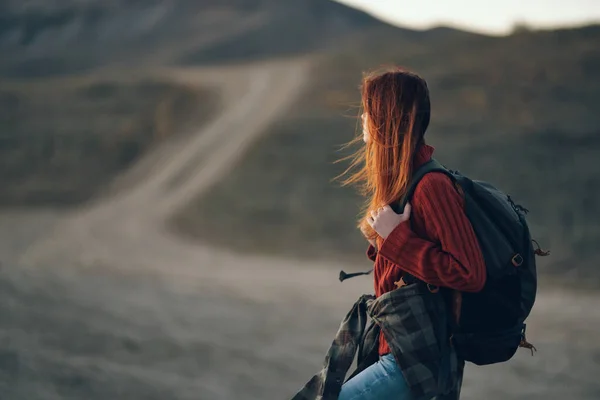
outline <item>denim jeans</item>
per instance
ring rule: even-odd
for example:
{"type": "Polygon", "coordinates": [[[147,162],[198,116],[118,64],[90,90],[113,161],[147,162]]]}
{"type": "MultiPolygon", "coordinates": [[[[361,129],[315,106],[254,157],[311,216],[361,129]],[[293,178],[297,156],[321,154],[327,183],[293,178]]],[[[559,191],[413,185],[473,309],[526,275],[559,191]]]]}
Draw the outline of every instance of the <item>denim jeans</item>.
{"type": "Polygon", "coordinates": [[[338,399],[341,400],[410,400],[411,396],[409,388],[392,354],[388,354],[381,357],[379,361],[364,370],[345,383],[343,385],[338,399]]]}

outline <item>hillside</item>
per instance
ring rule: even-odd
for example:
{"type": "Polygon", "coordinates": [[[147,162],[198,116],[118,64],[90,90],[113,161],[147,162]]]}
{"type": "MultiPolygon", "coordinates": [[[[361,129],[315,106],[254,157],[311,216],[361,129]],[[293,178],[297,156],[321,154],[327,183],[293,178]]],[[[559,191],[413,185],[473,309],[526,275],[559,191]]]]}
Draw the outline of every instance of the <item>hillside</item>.
{"type": "Polygon", "coordinates": [[[161,1],[89,0],[0,0],[0,51],[11,56],[0,59],[1,95],[0,128],[3,180],[2,203],[14,205],[76,204],[95,195],[103,185],[159,142],[155,122],[169,114],[169,133],[183,130],[187,123],[203,124],[215,105],[215,94],[161,82],[126,83],[126,72],[147,70],[160,65],[195,66],[231,64],[290,56],[314,60],[313,79],[300,102],[271,126],[267,134],[239,161],[239,167],[206,196],[195,200],[172,220],[174,229],[205,242],[246,252],[268,252],[305,257],[360,258],[365,245],[354,225],[361,200],[348,188],[341,189],[331,181],[345,166],[332,163],[345,154],[336,150],[354,136],[361,72],[385,64],[400,64],[416,70],[428,80],[432,92],[433,120],[427,136],[442,161],[476,178],[489,180],[507,191],[531,210],[530,219],[535,237],[553,250],[552,261],[544,264],[545,270],[567,272],[569,277],[600,278],[594,264],[600,254],[594,245],[600,238],[600,228],[593,223],[600,215],[597,203],[600,174],[597,168],[599,116],[595,110],[600,90],[600,25],[553,31],[519,31],[507,37],[490,37],[447,28],[416,31],[389,26],[363,13],[327,0],[292,1],[262,0],[161,1]],[[88,88],[69,83],[71,75],[86,76],[88,88]],[[97,76],[98,70],[109,70],[116,80],[107,82],[97,76]],[[59,76],[67,83],[64,87],[53,86],[59,76]]]}
{"type": "Polygon", "coordinates": [[[5,0],[0,3],[0,50],[11,56],[0,60],[0,75],[11,77],[28,77],[78,73],[98,67],[115,65],[144,66],[167,63],[176,64],[231,62],[280,55],[300,54],[331,47],[349,39],[364,29],[375,27],[403,31],[388,26],[366,14],[328,0],[286,1],[264,0],[215,0],[198,2],[194,0],[150,1],[146,2],[122,0],[79,0],[35,1],[5,0]]]}
{"type": "Polygon", "coordinates": [[[136,162],[148,150],[172,137],[176,133],[186,133],[213,112],[219,100],[208,90],[197,90],[163,80],[148,78],[122,80],[97,78],[81,81],[76,79],[32,83],[22,82],[7,83],[0,91],[0,202],[0,206],[51,205],[60,207],[79,204],[92,198],[108,185],[113,177],[136,162]]]}
{"type": "Polygon", "coordinates": [[[405,65],[421,74],[429,81],[432,97],[433,120],[426,139],[437,149],[437,157],[445,163],[475,178],[488,180],[508,192],[531,210],[529,218],[534,236],[552,250],[552,257],[542,263],[543,273],[557,274],[564,280],[586,278],[591,285],[600,281],[596,261],[600,255],[596,245],[600,238],[599,218],[600,170],[595,166],[600,150],[599,130],[600,118],[595,106],[600,99],[600,56],[597,45],[600,39],[600,26],[591,26],[578,29],[516,33],[512,36],[496,38],[467,34],[439,35],[434,32],[392,41],[378,33],[364,36],[361,40],[322,57],[314,72],[315,80],[300,103],[271,128],[271,133],[255,145],[239,164],[239,168],[205,197],[195,201],[175,219],[176,228],[201,240],[243,252],[272,252],[310,258],[355,259],[362,256],[365,245],[354,225],[361,201],[351,190],[330,182],[345,166],[333,162],[344,155],[337,150],[355,134],[359,83],[362,71],[387,63],[405,65]]]}
{"type": "Polygon", "coordinates": [[[211,91],[171,84],[167,78],[157,82],[143,80],[154,68],[166,65],[194,67],[205,64],[257,60],[267,57],[310,54],[319,50],[325,51],[347,39],[347,35],[372,26],[390,28],[365,14],[326,0],[314,0],[303,2],[265,0],[255,1],[234,0],[216,1],[175,0],[171,1],[87,0],[0,0],[0,52],[9,56],[0,58],[0,174],[4,184],[0,190],[0,204],[15,206],[38,205],[75,205],[94,197],[114,177],[163,140],[191,125],[199,126],[206,122],[219,99],[211,91]]]}

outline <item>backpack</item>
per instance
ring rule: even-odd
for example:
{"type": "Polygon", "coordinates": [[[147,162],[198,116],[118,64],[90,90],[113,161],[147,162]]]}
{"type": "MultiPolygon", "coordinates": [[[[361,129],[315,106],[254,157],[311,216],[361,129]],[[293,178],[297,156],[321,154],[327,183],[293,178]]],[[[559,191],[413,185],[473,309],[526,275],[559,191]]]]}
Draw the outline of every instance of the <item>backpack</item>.
{"type": "MultiPolygon", "coordinates": [[[[451,342],[460,358],[478,365],[485,365],[508,361],[520,346],[535,351],[535,347],[527,342],[525,335],[526,326],[525,321],[534,305],[537,289],[537,279],[535,255],[547,255],[531,237],[525,217],[528,210],[514,203],[508,195],[486,182],[472,180],[456,171],[448,170],[436,160],[432,159],[417,169],[414,173],[405,196],[400,202],[390,205],[398,214],[410,199],[420,181],[427,173],[438,172],[446,174],[463,193],[465,213],[471,223],[479,243],[485,262],[487,275],[486,284],[480,292],[471,293],[446,290],[449,310],[453,310],[457,319],[451,318],[451,342]]],[[[340,280],[365,273],[347,274],[341,271],[340,280]]],[[[403,280],[409,284],[419,280],[409,275],[403,280]]]]}

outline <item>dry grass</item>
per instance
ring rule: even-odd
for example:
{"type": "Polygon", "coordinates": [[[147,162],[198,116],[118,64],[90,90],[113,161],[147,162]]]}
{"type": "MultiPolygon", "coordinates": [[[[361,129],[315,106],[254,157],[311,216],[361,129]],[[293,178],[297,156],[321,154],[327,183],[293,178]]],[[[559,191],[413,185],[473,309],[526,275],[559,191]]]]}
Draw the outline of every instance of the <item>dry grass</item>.
{"type": "Polygon", "coordinates": [[[79,203],[92,197],[115,175],[129,166],[151,147],[185,128],[191,121],[197,122],[208,116],[214,108],[214,95],[165,82],[148,80],[126,84],[119,81],[88,81],[84,83],[65,80],[60,84],[43,82],[27,83],[13,83],[0,93],[0,178],[3,183],[0,193],[0,202],[4,205],[17,205],[48,204],[60,206],[79,203]]]}

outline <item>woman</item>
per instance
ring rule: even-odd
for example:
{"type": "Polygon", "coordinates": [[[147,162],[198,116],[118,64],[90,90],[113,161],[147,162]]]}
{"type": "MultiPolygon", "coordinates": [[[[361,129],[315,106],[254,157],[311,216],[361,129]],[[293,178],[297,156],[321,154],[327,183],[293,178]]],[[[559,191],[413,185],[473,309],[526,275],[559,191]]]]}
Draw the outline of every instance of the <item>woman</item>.
{"type": "MultiPolygon", "coordinates": [[[[406,285],[407,274],[434,287],[442,287],[465,292],[476,292],[482,289],[486,280],[484,260],[472,227],[463,210],[463,196],[445,174],[435,172],[425,175],[418,185],[411,199],[401,214],[395,213],[389,205],[399,201],[405,193],[413,171],[431,159],[434,149],[425,143],[424,136],[430,120],[430,105],[428,89],[425,81],[416,74],[400,69],[365,77],[362,87],[362,116],[364,148],[358,151],[351,166],[360,168],[344,184],[360,184],[363,193],[369,200],[359,227],[370,243],[367,254],[374,263],[375,296],[379,297],[406,285]]],[[[413,399],[404,373],[395,359],[382,333],[379,339],[379,361],[369,367],[343,384],[338,400],[413,399]]],[[[459,376],[458,386],[452,395],[457,399],[461,380],[459,376]]]]}

